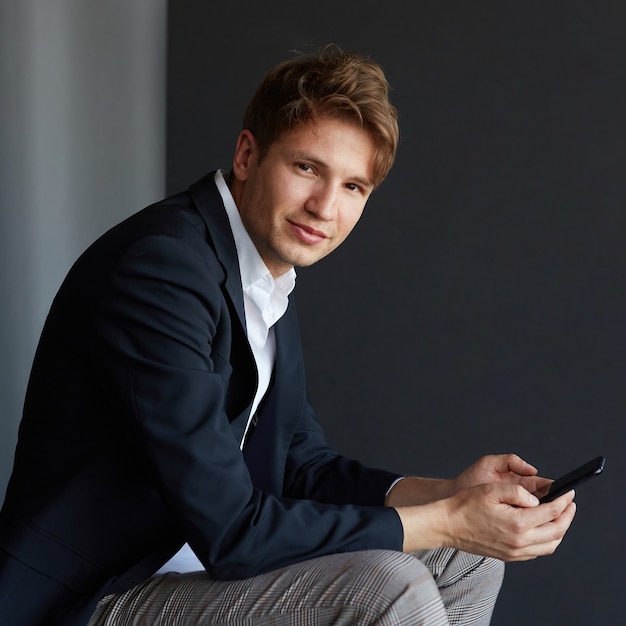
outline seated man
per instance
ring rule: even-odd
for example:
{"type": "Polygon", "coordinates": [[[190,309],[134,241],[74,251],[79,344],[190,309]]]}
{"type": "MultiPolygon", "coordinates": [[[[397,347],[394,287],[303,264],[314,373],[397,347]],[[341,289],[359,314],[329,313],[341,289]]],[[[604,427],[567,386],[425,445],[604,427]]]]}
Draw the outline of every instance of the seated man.
{"type": "Polygon", "coordinates": [[[0,518],[0,616],[11,626],[43,624],[304,624],[488,624],[499,589],[505,561],[530,559],[556,550],[576,512],[571,492],[544,506],[532,494],[550,483],[515,454],[484,457],[453,480],[406,477],[361,465],[330,450],[306,397],[303,361],[293,298],[296,266],[309,266],[338,247],[358,222],[370,194],[385,178],[394,160],[398,139],[397,118],[382,69],[372,61],[332,46],[313,55],[295,57],[270,70],[248,106],[229,171],[217,170],[178,194],[136,213],[103,235],[75,263],[54,300],[41,337],[31,373],[13,471],[0,518]]]}

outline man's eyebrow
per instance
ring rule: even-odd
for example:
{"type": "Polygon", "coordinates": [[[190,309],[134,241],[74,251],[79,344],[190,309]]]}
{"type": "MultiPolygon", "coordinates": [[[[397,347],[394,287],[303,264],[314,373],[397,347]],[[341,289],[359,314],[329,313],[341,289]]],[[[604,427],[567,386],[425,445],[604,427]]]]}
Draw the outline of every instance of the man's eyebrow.
{"type": "MultiPolygon", "coordinates": [[[[324,169],[329,169],[328,164],[312,155],[301,151],[297,151],[292,155],[295,160],[307,162],[324,169]]],[[[357,175],[346,177],[351,181],[368,188],[374,188],[374,183],[369,179],[357,175]]]]}
{"type": "Polygon", "coordinates": [[[293,158],[296,160],[300,160],[308,162],[323,167],[328,167],[326,163],[323,161],[308,153],[300,151],[295,151],[293,154],[293,158]]]}

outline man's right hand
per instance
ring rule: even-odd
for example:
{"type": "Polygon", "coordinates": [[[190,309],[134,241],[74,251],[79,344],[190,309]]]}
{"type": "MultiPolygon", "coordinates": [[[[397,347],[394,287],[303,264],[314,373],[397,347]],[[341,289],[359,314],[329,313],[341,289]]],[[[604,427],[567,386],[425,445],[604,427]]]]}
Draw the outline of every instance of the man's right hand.
{"type": "Polygon", "coordinates": [[[550,503],[539,505],[538,499],[520,485],[490,483],[459,490],[452,496],[423,505],[396,507],[404,528],[404,551],[442,547],[451,547],[475,554],[493,557],[506,561],[522,561],[553,553],[561,542],[574,517],[576,509],[573,492],[564,495],[550,503]]]}

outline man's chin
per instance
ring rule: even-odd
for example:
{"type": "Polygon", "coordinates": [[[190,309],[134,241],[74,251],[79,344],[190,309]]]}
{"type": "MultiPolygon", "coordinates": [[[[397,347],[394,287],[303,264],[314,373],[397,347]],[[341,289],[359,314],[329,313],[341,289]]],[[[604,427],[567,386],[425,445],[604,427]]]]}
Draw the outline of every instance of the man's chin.
{"type": "Polygon", "coordinates": [[[315,250],[307,249],[303,251],[289,251],[280,257],[282,261],[292,267],[298,267],[303,268],[313,265],[326,256],[332,251],[328,250],[315,250]]]}
{"type": "Polygon", "coordinates": [[[294,262],[293,265],[294,267],[303,268],[311,266],[315,264],[319,261],[326,257],[331,252],[327,252],[324,254],[320,254],[313,256],[310,255],[306,257],[301,257],[294,262]]]}

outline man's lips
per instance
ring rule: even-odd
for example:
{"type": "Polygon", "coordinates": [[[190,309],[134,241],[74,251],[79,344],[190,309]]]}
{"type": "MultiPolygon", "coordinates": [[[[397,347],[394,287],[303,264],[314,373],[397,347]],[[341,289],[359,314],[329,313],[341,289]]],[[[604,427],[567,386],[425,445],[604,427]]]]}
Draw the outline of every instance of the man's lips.
{"type": "Polygon", "coordinates": [[[292,231],[296,236],[300,240],[307,244],[317,244],[329,237],[323,232],[305,224],[297,223],[289,221],[292,231]]]}

